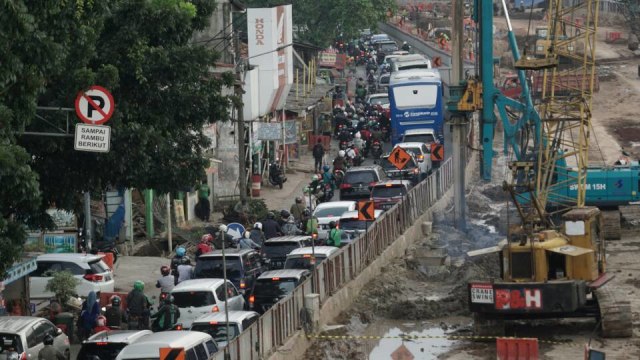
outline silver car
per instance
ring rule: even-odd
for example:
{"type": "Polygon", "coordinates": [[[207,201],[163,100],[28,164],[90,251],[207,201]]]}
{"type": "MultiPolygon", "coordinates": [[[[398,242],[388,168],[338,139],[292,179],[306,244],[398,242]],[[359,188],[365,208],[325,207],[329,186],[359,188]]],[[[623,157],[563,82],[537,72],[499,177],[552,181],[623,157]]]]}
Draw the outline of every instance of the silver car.
{"type": "Polygon", "coordinates": [[[43,342],[46,335],[51,334],[54,338],[53,346],[68,359],[70,358],[70,343],[68,337],[58,328],[48,320],[39,317],[19,316],[8,316],[4,317],[0,317],[0,360],[33,360],[37,359],[40,351],[44,346],[43,342]]]}

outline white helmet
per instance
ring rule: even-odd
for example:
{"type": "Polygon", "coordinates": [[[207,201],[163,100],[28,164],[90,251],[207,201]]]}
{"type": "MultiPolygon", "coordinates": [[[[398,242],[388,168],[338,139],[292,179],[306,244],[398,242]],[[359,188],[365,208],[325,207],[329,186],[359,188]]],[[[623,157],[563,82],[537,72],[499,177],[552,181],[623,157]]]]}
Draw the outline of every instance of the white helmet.
{"type": "Polygon", "coordinates": [[[340,150],[338,153],[339,158],[340,157],[344,157],[346,154],[344,150],[340,150]]]}
{"type": "Polygon", "coordinates": [[[224,233],[226,233],[228,229],[226,225],[223,224],[219,226],[219,230],[224,233]]]}
{"type": "Polygon", "coordinates": [[[358,132],[355,134],[355,138],[360,139],[361,137],[361,136],[360,132],[358,132]]]}
{"type": "Polygon", "coordinates": [[[316,181],[319,180],[319,176],[316,174],[315,173],[312,177],[312,181],[316,181]]]}
{"type": "Polygon", "coordinates": [[[261,222],[257,222],[254,224],[254,228],[260,230],[262,230],[262,224],[261,222]]]}
{"type": "Polygon", "coordinates": [[[249,231],[245,231],[244,236],[245,238],[249,239],[251,234],[249,231]]]}

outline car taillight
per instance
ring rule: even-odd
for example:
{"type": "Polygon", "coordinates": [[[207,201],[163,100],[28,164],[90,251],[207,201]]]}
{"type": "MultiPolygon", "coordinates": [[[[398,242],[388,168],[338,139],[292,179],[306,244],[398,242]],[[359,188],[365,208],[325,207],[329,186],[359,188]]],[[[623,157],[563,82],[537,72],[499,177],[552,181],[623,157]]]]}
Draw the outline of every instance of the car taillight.
{"type": "Polygon", "coordinates": [[[183,329],[182,325],[177,325],[172,329],[175,330],[183,330],[183,329]]]}
{"type": "Polygon", "coordinates": [[[212,308],[212,312],[219,312],[220,310],[218,306],[216,305],[212,308]]]}
{"type": "Polygon", "coordinates": [[[343,183],[340,185],[340,189],[348,189],[352,188],[352,185],[347,183],[343,183]]]}
{"type": "Polygon", "coordinates": [[[103,276],[95,274],[88,274],[84,276],[84,280],[85,279],[92,282],[98,282],[103,280],[103,276]]]}
{"type": "Polygon", "coordinates": [[[246,287],[246,283],[242,280],[239,285],[240,285],[241,290],[242,289],[245,289],[246,287]]]}
{"type": "Polygon", "coordinates": [[[252,305],[255,301],[255,296],[253,295],[252,295],[249,297],[249,301],[252,305]]]}

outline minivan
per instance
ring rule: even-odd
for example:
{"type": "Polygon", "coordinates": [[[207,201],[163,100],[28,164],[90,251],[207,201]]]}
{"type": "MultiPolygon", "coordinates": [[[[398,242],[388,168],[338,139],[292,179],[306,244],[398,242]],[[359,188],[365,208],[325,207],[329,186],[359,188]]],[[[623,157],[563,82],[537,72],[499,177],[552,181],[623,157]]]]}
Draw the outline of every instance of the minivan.
{"type": "Polygon", "coordinates": [[[275,237],[265,241],[262,248],[263,255],[266,259],[269,271],[270,270],[282,269],[287,256],[292,250],[311,245],[312,240],[311,236],[305,235],[290,235],[286,236],[275,237]]]}
{"type": "Polygon", "coordinates": [[[205,315],[195,320],[192,325],[191,331],[198,331],[206,333],[212,336],[220,348],[226,346],[227,338],[227,323],[229,326],[229,341],[237,337],[259,319],[259,313],[252,311],[229,311],[227,316],[224,312],[220,313],[213,313],[205,315]]]}
{"type": "Polygon", "coordinates": [[[210,335],[202,332],[192,331],[164,331],[151,334],[130,345],[126,346],[117,356],[116,360],[149,360],[162,358],[161,353],[161,349],[167,348],[184,350],[184,358],[190,360],[207,360],[212,359],[214,355],[218,350],[218,346],[210,335]]]}
{"type": "Polygon", "coordinates": [[[310,271],[297,269],[295,270],[289,269],[287,270],[278,270],[268,271],[262,274],[257,280],[253,287],[252,292],[249,298],[249,305],[250,309],[261,314],[265,312],[282,299],[291,293],[296,287],[310,276],[310,271]]]}
{"type": "MultiPolygon", "coordinates": [[[[263,271],[263,262],[261,256],[257,251],[250,249],[225,249],[226,274],[227,278],[243,293],[252,287],[255,280],[263,271]]],[[[219,278],[223,278],[223,263],[222,250],[214,250],[214,251],[204,254],[199,257],[194,270],[194,279],[219,278]]]]}
{"type": "Polygon", "coordinates": [[[174,303],[180,310],[180,316],[179,321],[184,328],[189,328],[194,320],[203,315],[214,312],[224,311],[225,307],[225,297],[229,310],[244,310],[245,306],[245,302],[243,297],[232,283],[228,281],[226,283],[227,287],[225,293],[225,283],[224,279],[195,279],[193,280],[185,280],[174,287],[171,292],[174,299],[174,303]]]}
{"type": "Polygon", "coordinates": [[[307,247],[294,250],[288,255],[285,264],[285,269],[300,269],[311,270],[316,265],[317,265],[335,253],[338,252],[339,248],[334,246],[317,246],[313,247],[307,247]]]}
{"type": "Polygon", "coordinates": [[[83,342],[80,350],[75,360],[114,360],[125,347],[153,333],[151,330],[113,330],[99,332],[83,342]]]}

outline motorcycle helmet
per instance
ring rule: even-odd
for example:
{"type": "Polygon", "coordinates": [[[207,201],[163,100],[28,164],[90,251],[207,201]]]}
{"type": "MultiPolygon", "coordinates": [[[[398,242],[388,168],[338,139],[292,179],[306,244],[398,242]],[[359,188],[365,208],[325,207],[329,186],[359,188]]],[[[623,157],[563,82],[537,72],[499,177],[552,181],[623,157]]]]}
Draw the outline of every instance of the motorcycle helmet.
{"type": "Polygon", "coordinates": [[[218,228],[220,232],[225,233],[226,233],[228,229],[226,225],[222,224],[218,228]]]}
{"type": "Polygon", "coordinates": [[[287,219],[290,215],[289,211],[285,210],[281,210],[280,215],[282,219],[287,219]]]}
{"type": "Polygon", "coordinates": [[[295,198],[295,202],[298,203],[302,203],[303,201],[302,197],[298,196],[295,198]]]}
{"type": "Polygon", "coordinates": [[[98,315],[96,322],[97,326],[102,327],[106,326],[106,317],[101,315],[99,317],[98,315]]]}
{"type": "MultiPolygon", "coordinates": [[[[111,303],[113,307],[119,307],[121,303],[121,298],[119,296],[115,295],[111,297],[111,303]]],[[[169,270],[169,268],[167,265],[167,269],[169,270]]]]}
{"type": "Polygon", "coordinates": [[[170,274],[170,267],[166,265],[163,265],[161,268],[161,274],[164,276],[166,276],[170,274]]]}
{"type": "Polygon", "coordinates": [[[246,239],[250,239],[251,233],[249,231],[245,231],[244,236],[246,239]]]}
{"type": "Polygon", "coordinates": [[[136,280],[134,283],[134,289],[136,290],[143,291],[144,289],[144,282],[140,280],[136,280]]]}
{"type": "Polygon", "coordinates": [[[332,229],[336,228],[336,223],[335,221],[331,221],[329,224],[330,229],[332,229]]]}
{"type": "Polygon", "coordinates": [[[201,241],[201,242],[206,243],[213,241],[213,236],[210,234],[206,234],[202,236],[201,241]]]}
{"type": "Polygon", "coordinates": [[[355,134],[355,138],[360,139],[361,137],[361,136],[360,132],[358,132],[355,134]]]}
{"type": "Polygon", "coordinates": [[[340,150],[338,153],[339,158],[340,157],[344,157],[346,154],[344,150],[340,150]]]}
{"type": "Polygon", "coordinates": [[[305,217],[309,217],[311,214],[311,213],[310,209],[306,208],[305,208],[303,212],[303,214],[305,217]]]}
{"type": "Polygon", "coordinates": [[[256,222],[254,225],[254,229],[262,230],[262,223],[260,222],[256,222]]]}
{"type": "Polygon", "coordinates": [[[331,168],[327,165],[325,165],[324,164],[323,169],[324,172],[328,172],[330,169],[331,168]]]}
{"type": "Polygon", "coordinates": [[[181,264],[184,265],[190,265],[191,263],[190,258],[188,256],[184,256],[181,260],[181,264]]]}
{"type": "Polygon", "coordinates": [[[172,304],[174,301],[174,297],[170,294],[166,296],[164,300],[164,303],[168,305],[172,304]]]}
{"type": "Polygon", "coordinates": [[[315,173],[312,177],[312,181],[317,181],[319,180],[319,176],[316,174],[315,173]]]}
{"type": "Polygon", "coordinates": [[[267,212],[267,219],[273,219],[275,218],[275,214],[273,212],[269,212],[268,214],[267,212]]]}
{"type": "Polygon", "coordinates": [[[287,218],[286,222],[289,223],[294,224],[295,222],[295,217],[292,215],[291,215],[287,218]]]}
{"type": "Polygon", "coordinates": [[[182,246],[178,246],[176,249],[176,255],[179,257],[181,257],[185,255],[186,253],[186,249],[182,246]]]}
{"type": "Polygon", "coordinates": [[[54,339],[54,338],[51,334],[47,334],[44,338],[43,342],[45,346],[46,345],[53,345],[54,339]]]}

